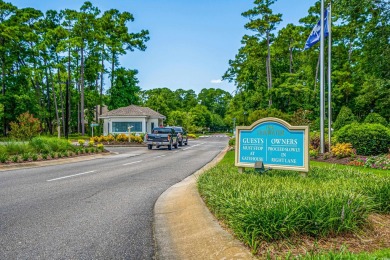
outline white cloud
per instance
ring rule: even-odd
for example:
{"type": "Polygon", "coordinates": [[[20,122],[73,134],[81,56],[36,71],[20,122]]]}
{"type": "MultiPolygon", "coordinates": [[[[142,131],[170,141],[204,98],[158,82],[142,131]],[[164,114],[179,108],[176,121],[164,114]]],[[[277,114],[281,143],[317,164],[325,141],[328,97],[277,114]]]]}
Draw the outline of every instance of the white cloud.
{"type": "Polygon", "coordinates": [[[209,81],[213,84],[218,84],[222,83],[222,80],[218,79],[214,80],[209,81]]]}

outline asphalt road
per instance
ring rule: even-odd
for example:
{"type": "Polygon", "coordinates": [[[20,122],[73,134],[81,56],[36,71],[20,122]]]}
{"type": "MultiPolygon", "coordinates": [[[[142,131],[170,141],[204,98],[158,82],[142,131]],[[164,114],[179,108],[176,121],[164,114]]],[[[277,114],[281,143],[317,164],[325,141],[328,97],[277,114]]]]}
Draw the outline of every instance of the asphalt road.
{"type": "Polygon", "coordinates": [[[155,254],[153,231],[153,209],[155,202],[162,192],[187,177],[213,159],[227,144],[228,137],[212,137],[191,141],[188,145],[170,151],[164,148],[153,150],[145,148],[108,148],[119,153],[88,161],[27,169],[12,170],[0,173],[0,259],[153,259],[155,254]]]}

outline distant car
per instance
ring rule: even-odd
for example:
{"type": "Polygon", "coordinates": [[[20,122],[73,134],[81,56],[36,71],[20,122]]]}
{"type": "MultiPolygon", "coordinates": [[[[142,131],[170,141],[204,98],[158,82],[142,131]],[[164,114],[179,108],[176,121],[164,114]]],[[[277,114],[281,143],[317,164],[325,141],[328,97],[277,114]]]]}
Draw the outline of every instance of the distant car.
{"type": "Polygon", "coordinates": [[[177,134],[177,135],[179,146],[182,146],[184,142],[184,145],[188,145],[188,139],[187,132],[183,127],[179,126],[173,126],[172,128],[174,129],[177,134]]]}

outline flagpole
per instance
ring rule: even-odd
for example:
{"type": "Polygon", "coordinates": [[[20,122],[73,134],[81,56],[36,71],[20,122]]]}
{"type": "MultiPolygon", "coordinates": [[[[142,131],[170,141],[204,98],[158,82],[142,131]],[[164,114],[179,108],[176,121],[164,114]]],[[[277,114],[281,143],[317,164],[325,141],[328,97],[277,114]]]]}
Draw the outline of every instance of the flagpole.
{"type": "Polygon", "coordinates": [[[324,34],[325,36],[324,29],[324,0],[321,0],[321,5],[320,26],[321,30],[320,43],[320,152],[322,155],[325,151],[324,142],[324,88],[324,34]]]}
{"type": "Polygon", "coordinates": [[[331,3],[329,3],[328,18],[328,45],[328,134],[329,152],[331,151],[331,147],[332,121],[332,117],[331,88],[332,83],[331,80],[331,51],[332,47],[331,34],[331,3]]]}

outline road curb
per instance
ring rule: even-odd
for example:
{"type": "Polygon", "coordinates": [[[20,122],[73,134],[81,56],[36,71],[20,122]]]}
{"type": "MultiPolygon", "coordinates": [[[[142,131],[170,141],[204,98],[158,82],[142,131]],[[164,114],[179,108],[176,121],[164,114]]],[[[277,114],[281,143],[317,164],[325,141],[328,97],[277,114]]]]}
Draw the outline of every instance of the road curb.
{"type": "Polygon", "coordinates": [[[154,235],[156,247],[156,254],[155,258],[160,260],[171,259],[255,259],[246,247],[220,226],[218,222],[209,211],[198,193],[196,182],[198,177],[206,171],[216,165],[224,156],[228,150],[228,146],[209,163],[193,174],[182,181],[174,185],[164,192],[158,199],[155,204],[154,211],[154,235]]]}

